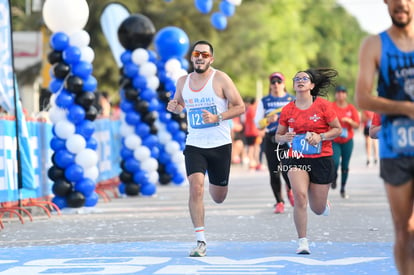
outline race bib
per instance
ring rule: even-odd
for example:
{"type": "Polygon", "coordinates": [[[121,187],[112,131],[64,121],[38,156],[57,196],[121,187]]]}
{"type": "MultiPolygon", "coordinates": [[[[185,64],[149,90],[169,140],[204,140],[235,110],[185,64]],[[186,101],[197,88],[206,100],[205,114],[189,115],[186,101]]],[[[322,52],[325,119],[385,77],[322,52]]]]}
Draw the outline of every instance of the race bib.
{"type": "Polygon", "coordinates": [[[296,134],[292,141],[292,150],[299,153],[304,154],[310,155],[315,154],[320,154],[321,152],[321,142],[320,142],[315,146],[309,144],[306,139],[306,135],[304,134],[298,134],[297,136],[296,134]]]}
{"type": "Polygon", "coordinates": [[[406,119],[397,119],[392,123],[391,132],[391,139],[392,143],[391,144],[392,148],[395,153],[414,153],[414,120],[406,119]]]}
{"type": "Polygon", "coordinates": [[[197,129],[206,128],[215,126],[219,125],[219,122],[209,123],[204,123],[202,118],[202,114],[203,114],[202,110],[206,110],[213,114],[217,114],[217,110],[215,104],[214,106],[210,106],[197,108],[193,108],[188,111],[189,123],[192,128],[197,129]]]}
{"type": "Polygon", "coordinates": [[[348,129],[346,128],[342,128],[342,131],[339,137],[346,138],[348,137],[348,129]]]}

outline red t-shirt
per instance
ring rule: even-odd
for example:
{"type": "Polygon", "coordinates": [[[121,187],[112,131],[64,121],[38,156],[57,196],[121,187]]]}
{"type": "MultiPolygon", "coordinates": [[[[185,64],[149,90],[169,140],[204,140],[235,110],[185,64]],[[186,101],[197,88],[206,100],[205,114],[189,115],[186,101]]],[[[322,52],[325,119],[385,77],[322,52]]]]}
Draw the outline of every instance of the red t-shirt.
{"type": "Polygon", "coordinates": [[[371,125],[374,126],[381,126],[381,115],[377,113],[374,113],[372,120],[372,121],[371,125]]]}
{"type": "Polygon", "coordinates": [[[245,113],[245,124],[244,133],[246,137],[255,137],[259,136],[259,131],[254,121],[256,110],[256,104],[255,104],[247,107],[247,109],[245,113]]]}
{"type": "MultiPolygon", "coordinates": [[[[279,124],[292,129],[297,134],[306,134],[306,132],[325,133],[330,129],[329,123],[333,121],[337,116],[335,111],[332,107],[332,103],[324,98],[317,97],[311,106],[305,110],[298,109],[295,104],[295,100],[291,102],[284,107],[280,115],[279,124]]],[[[332,145],[332,141],[322,141],[321,153],[317,154],[303,154],[303,157],[308,158],[313,158],[324,157],[333,155],[332,145]]],[[[292,147],[289,151],[289,156],[292,156],[292,147]]]]}
{"type": "Polygon", "coordinates": [[[348,103],[346,107],[342,108],[337,105],[336,102],[333,102],[332,105],[337,114],[337,116],[340,122],[342,128],[342,132],[340,136],[334,139],[334,142],[342,144],[347,142],[353,138],[354,134],[354,130],[352,126],[348,123],[342,121],[342,118],[346,117],[350,118],[358,124],[360,123],[359,114],[357,110],[353,105],[348,103]]]}

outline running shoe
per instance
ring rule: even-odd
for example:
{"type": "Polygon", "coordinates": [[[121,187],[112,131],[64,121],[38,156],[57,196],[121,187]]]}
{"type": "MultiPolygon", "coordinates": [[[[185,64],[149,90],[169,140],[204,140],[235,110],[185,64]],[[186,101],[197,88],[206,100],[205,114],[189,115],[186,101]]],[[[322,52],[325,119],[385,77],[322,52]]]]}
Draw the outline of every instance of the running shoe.
{"type": "Polygon", "coordinates": [[[345,191],[341,190],[340,193],[341,197],[345,199],[348,199],[349,197],[346,193],[345,191]]]}
{"type": "Polygon", "coordinates": [[[296,251],[297,254],[310,254],[310,251],[308,242],[307,238],[301,238],[298,240],[299,246],[296,251]]]}
{"type": "Polygon", "coordinates": [[[328,199],[326,206],[326,207],[323,213],[321,214],[324,216],[329,216],[331,208],[331,206],[330,202],[328,199]]]}
{"type": "Polygon", "coordinates": [[[294,206],[294,198],[292,190],[290,190],[287,192],[287,196],[292,207],[294,206]]]}
{"type": "Polygon", "coordinates": [[[202,241],[197,241],[197,246],[191,250],[190,254],[188,255],[191,257],[204,257],[206,254],[206,243],[202,241]]]}
{"type": "Polygon", "coordinates": [[[331,187],[332,189],[336,189],[337,185],[336,181],[335,181],[331,183],[331,187]]]}
{"type": "Polygon", "coordinates": [[[274,212],[275,214],[279,214],[284,213],[284,204],[283,202],[279,202],[278,204],[277,202],[274,212]]]}

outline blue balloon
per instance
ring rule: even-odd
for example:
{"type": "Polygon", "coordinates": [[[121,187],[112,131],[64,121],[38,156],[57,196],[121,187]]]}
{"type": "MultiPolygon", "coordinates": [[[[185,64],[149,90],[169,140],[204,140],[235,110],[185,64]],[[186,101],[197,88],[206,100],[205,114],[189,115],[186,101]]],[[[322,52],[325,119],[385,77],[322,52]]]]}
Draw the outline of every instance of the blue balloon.
{"type": "Polygon", "coordinates": [[[147,172],[140,169],[133,174],[133,179],[135,183],[139,184],[143,184],[148,182],[149,178],[149,177],[147,172]]]}
{"type": "Polygon", "coordinates": [[[86,148],[93,149],[91,150],[96,150],[98,146],[98,143],[96,139],[92,137],[91,136],[88,140],[87,138],[86,148]]]}
{"type": "Polygon", "coordinates": [[[181,184],[183,183],[185,179],[184,176],[178,173],[174,175],[172,179],[173,183],[177,185],[181,184]]]}
{"type": "Polygon", "coordinates": [[[80,180],[83,178],[83,174],[84,170],[83,169],[80,165],[73,163],[66,168],[64,172],[65,176],[65,177],[68,181],[72,181],[75,182],[80,180]]]}
{"type": "Polygon", "coordinates": [[[171,113],[167,112],[159,112],[159,119],[161,122],[166,123],[170,121],[172,117],[171,113]]]}
{"type": "Polygon", "coordinates": [[[129,62],[125,64],[123,68],[123,74],[128,77],[131,78],[135,77],[138,74],[139,70],[139,66],[132,62],[129,62]]]}
{"type": "Polygon", "coordinates": [[[79,191],[80,192],[86,197],[87,197],[93,194],[96,186],[95,187],[95,183],[92,179],[86,178],[84,178],[79,181],[75,183],[74,188],[75,191],[79,191]]]}
{"type": "Polygon", "coordinates": [[[156,93],[155,91],[149,88],[146,88],[142,90],[140,94],[141,99],[146,101],[149,102],[154,98],[155,98],[157,94],[156,93]]]}
{"type": "Polygon", "coordinates": [[[132,158],[134,157],[134,153],[133,151],[129,149],[124,146],[123,146],[120,152],[120,154],[123,160],[124,159],[132,158]]]}
{"type": "Polygon", "coordinates": [[[126,187],[125,183],[123,183],[121,182],[118,186],[118,190],[121,194],[125,194],[125,187],[126,187]]]}
{"type": "Polygon", "coordinates": [[[130,112],[126,113],[125,120],[129,125],[135,125],[141,121],[141,117],[140,114],[134,111],[128,111],[130,112]]]}
{"type": "Polygon", "coordinates": [[[154,40],[155,48],[161,59],[165,61],[169,59],[174,57],[178,59],[185,56],[190,46],[189,41],[187,34],[181,29],[173,26],[169,26],[162,29],[157,33],[154,40]]]}
{"type": "Polygon", "coordinates": [[[95,77],[91,75],[89,75],[84,81],[83,86],[83,90],[87,92],[92,92],[96,91],[97,87],[97,81],[95,77]]]}
{"type": "Polygon", "coordinates": [[[204,14],[208,14],[211,10],[213,6],[213,0],[194,0],[194,4],[197,10],[202,13],[204,14]]]}
{"type": "Polygon", "coordinates": [[[52,93],[56,93],[63,87],[64,81],[63,79],[54,78],[54,76],[49,84],[49,89],[51,92],[52,93]]]}
{"type": "Polygon", "coordinates": [[[137,160],[133,158],[128,158],[127,160],[126,158],[124,165],[126,170],[131,173],[135,173],[136,171],[140,170],[140,162],[137,160]]]}
{"type": "Polygon", "coordinates": [[[54,49],[58,51],[62,51],[66,49],[69,45],[69,36],[62,32],[55,32],[50,38],[50,46],[54,49]]]}
{"type": "Polygon", "coordinates": [[[137,89],[137,90],[144,89],[145,89],[147,85],[147,81],[145,77],[146,76],[143,76],[138,74],[134,76],[132,81],[133,87],[137,89]]]}
{"type": "Polygon", "coordinates": [[[150,131],[150,127],[145,123],[140,123],[136,125],[135,129],[135,133],[142,138],[143,138],[149,135],[150,131]]]}
{"type": "Polygon", "coordinates": [[[64,61],[68,64],[75,64],[80,61],[81,56],[81,52],[79,48],[76,46],[69,46],[63,51],[62,56],[64,61]]]}
{"type": "Polygon", "coordinates": [[[121,55],[120,59],[123,64],[131,63],[132,61],[132,57],[131,59],[132,53],[132,52],[128,50],[124,51],[121,55]]]}
{"type": "Polygon", "coordinates": [[[56,151],[54,154],[54,161],[58,167],[63,168],[65,168],[74,163],[75,159],[75,155],[71,153],[65,149],[63,149],[56,151]]]}
{"type": "Polygon", "coordinates": [[[122,100],[120,104],[120,109],[125,113],[129,113],[127,112],[132,111],[134,110],[134,106],[132,102],[126,100],[122,100]]]}
{"type": "Polygon", "coordinates": [[[157,55],[157,53],[155,51],[151,50],[147,50],[148,54],[149,54],[149,58],[148,61],[154,63],[156,63],[158,58],[157,55]]]}
{"type": "Polygon", "coordinates": [[[85,195],[85,201],[84,206],[87,207],[92,207],[96,205],[99,199],[99,197],[94,191],[90,196],[86,197],[85,195]]]}
{"type": "Polygon", "coordinates": [[[219,9],[225,16],[229,17],[234,15],[235,11],[235,5],[227,1],[223,0],[222,0],[219,5],[219,9]]]}
{"type": "Polygon", "coordinates": [[[72,66],[72,73],[75,75],[80,77],[85,80],[92,74],[93,68],[91,63],[85,61],[81,61],[72,66]]]}
{"type": "Polygon", "coordinates": [[[64,209],[63,208],[67,207],[67,205],[66,198],[64,197],[55,196],[52,198],[52,202],[60,209],[64,209]]]}
{"type": "Polygon", "coordinates": [[[155,97],[150,100],[148,110],[151,111],[157,111],[160,105],[160,104],[159,100],[155,97]]]}
{"type": "Polygon", "coordinates": [[[69,108],[69,112],[67,116],[69,120],[75,124],[77,124],[85,120],[86,113],[84,109],[80,106],[76,104],[74,104],[69,108]]]}
{"type": "Polygon", "coordinates": [[[143,145],[149,148],[150,149],[158,144],[159,141],[157,136],[155,135],[148,135],[147,137],[142,140],[142,145],[143,145]]]}
{"type": "Polygon", "coordinates": [[[87,140],[91,138],[95,130],[95,125],[92,121],[88,120],[84,120],[82,121],[76,125],[75,133],[76,131],[76,133],[81,135],[87,140]]]}
{"type": "Polygon", "coordinates": [[[72,104],[73,106],[74,99],[73,94],[63,89],[58,95],[56,98],[55,102],[58,107],[63,108],[69,108],[72,104]]]}
{"type": "Polygon", "coordinates": [[[227,19],[225,15],[221,12],[216,12],[212,14],[210,20],[211,18],[211,24],[218,30],[224,30],[227,26],[227,19]]]}
{"type": "Polygon", "coordinates": [[[50,146],[53,151],[57,151],[61,149],[65,149],[66,147],[66,140],[58,138],[59,137],[55,136],[51,139],[50,144],[50,146]]]}
{"type": "Polygon", "coordinates": [[[156,186],[154,184],[150,183],[147,183],[149,184],[142,185],[140,189],[141,194],[145,196],[151,196],[155,194],[156,192],[156,186]]]}
{"type": "Polygon", "coordinates": [[[167,129],[171,134],[175,134],[180,130],[180,126],[178,122],[174,120],[171,120],[167,125],[167,129]]]}
{"type": "Polygon", "coordinates": [[[155,159],[158,159],[160,154],[160,149],[156,146],[155,146],[151,148],[151,157],[155,159]]]}

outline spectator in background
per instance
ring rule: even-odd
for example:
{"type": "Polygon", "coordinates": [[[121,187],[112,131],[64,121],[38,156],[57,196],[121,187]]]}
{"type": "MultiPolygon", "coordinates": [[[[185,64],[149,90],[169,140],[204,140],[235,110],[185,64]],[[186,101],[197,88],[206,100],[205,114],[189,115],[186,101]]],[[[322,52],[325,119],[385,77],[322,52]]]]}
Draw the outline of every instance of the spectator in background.
{"type": "Polygon", "coordinates": [[[287,196],[291,205],[294,206],[294,199],[286,169],[280,169],[281,162],[278,154],[282,154],[288,150],[287,144],[279,144],[275,139],[275,135],[279,122],[279,116],[283,107],[295,99],[295,97],[287,93],[285,82],[285,78],[283,74],[279,72],[274,72],[269,77],[269,94],[261,99],[259,102],[256,110],[255,121],[259,129],[265,129],[265,134],[263,140],[263,147],[267,162],[270,179],[270,183],[276,202],[274,210],[276,214],[284,213],[284,200],[281,192],[282,188],[282,183],[280,175],[282,175],[286,183],[287,196]]]}
{"type": "Polygon", "coordinates": [[[359,114],[355,106],[347,102],[347,89],[343,86],[337,86],[335,90],[335,100],[332,104],[340,122],[342,129],[341,135],[333,140],[332,144],[333,152],[334,152],[333,157],[335,165],[335,178],[331,185],[332,189],[335,189],[337,185],[337,181],[339,164],[341,164],[341,183],[340,194],[342,198],[347,198],[345,188],[349,172],[349,165],[354,145],[353,139],[354,135],[354,129],[358,128],[360,123],[359,114]]]}
{"type": "Polygon", "coordinates": [[[102,92],[99,92],[99,104],[101,107],[100,116],[105,118],[109,118],[111,115],[111,105],[108,92],[104,91],[100,91],[102,92]]]}
{"type": "Polygon", "coordinates": [[[255,117],[257,106],[255,97],[248,97],[245,99],[246,107],[244,129],[244,133],[246,141],[247,149],[247,155],[249,159],[249,169],[262,170],[262,166],[259,159],[261,138],[260,136],[260,132],[255,123],[255,117]]]}
{"type": "Polygon", "coordinates": [[[232,146],[232,164],[239,164],[241,163],[247,158],[246,153],[245,146],[244,127],[243,123],[241,120],[241,116],[238,116],[232,119],[232,141],[233,139],[232,146]]]}
{"type": "Polygon", "coordinates": [[[361,111],[361,123],[363,128],[363,132],[365,140],[365,144],[366,154],[367,158],[366,163],[367,166],[370,166],[371,162],[371,156],[373,153],[373,163],[377,165],[378,157],[378,140],[376,139],[372,139],[369,134],[369,130],[373,120],[374,112],[366,110],[361,111]]]}

